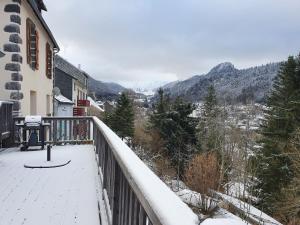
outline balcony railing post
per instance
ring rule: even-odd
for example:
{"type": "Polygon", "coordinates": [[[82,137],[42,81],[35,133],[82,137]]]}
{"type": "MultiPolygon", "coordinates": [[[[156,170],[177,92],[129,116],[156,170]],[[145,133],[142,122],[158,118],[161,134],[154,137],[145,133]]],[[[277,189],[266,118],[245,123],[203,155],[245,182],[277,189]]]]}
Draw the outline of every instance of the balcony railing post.
{"type": "Polygon", "coordinates": [[[53,122],[53,144],[55,145],[57,141],[57,120],[54,119],[53,122]]]}
{"type": "Polygon", "coordinates": [[[114,183],[114,195],[112,207],[113,207],[112,213],[113,215],[113,220],[112,224],[114,225],[118,225],[118,221],[120,214],[119,209],[120,211],[120,199],[119,192],[121,187],[120,184],[120,178],[121,180],[120,172],[121,172],[119,167],[116,162],[115,164],[115,168],[114,183]]]}

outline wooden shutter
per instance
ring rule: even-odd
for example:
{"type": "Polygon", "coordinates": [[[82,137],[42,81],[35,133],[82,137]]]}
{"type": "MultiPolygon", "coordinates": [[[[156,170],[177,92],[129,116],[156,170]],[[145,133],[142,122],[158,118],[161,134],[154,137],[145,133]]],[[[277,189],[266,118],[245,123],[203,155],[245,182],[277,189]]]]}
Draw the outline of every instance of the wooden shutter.
{"type": "Polygon", "coordinates": [[[51,47],[49,43],[47,43],[46,46],[46,74],[47,78],[52,79],[52,59],[53,61],[52,56],[53,58],[52,53],[51,47]]]}
{"type": "Polygon", "coordinates": [[[26,42],[27,62],[33,70],[34,69],[39,69],[39,35],[36,29],[36,27],[34,23],[28,18],[27,17],[26,24],[26,42]]]}
{"type": "Polygon", "coordinates": [[[39,34],[36,29],[35,32],[36,39],[35,46],[35,61],[36,59],[35,69],[38,70],[39,68],[39,34]]]}
{"type": "Polygon", "coordinates": [[[31,22],[29,18],[27,18],[26,23],[26,49],[27,59],[27,63],[31,65],[31,54],[30,50],[31,40],[30,38],[31,34],[30,35],[31,31],[30,33],[31,29],[31,22]]]}

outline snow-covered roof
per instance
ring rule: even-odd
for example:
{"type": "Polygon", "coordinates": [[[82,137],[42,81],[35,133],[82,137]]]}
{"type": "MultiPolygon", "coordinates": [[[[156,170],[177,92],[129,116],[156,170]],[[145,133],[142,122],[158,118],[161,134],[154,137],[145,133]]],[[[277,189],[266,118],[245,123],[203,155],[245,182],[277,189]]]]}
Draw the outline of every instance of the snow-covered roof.
{"type": "Polygon", "coordinates": [[[73,102],[64,96],[60,94],[61,95],[56,95],[54,98],[61,103],[70,104],[75,104],[73,102]]]}

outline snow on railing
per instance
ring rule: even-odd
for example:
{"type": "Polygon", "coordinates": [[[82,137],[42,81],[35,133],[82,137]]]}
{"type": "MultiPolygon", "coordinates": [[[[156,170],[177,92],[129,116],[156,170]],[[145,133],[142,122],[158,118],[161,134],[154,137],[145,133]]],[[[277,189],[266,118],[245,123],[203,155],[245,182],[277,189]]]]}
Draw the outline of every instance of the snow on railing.
{"type": "Polygon", "coordinates": [[[94,123],[93,132],[99,166],[102,175],[103,186],[108,210],[107,211],[110,215],[110,223],[114,225],[124,224],[137,225],[149,225],[153,224],[158,225],[195,225],[199,223],[197,215],[193,213],[191,209],[184,203],[146,166],[124,142],[109,128],[101,121],[95,117],[93,119],[94,123]]]}

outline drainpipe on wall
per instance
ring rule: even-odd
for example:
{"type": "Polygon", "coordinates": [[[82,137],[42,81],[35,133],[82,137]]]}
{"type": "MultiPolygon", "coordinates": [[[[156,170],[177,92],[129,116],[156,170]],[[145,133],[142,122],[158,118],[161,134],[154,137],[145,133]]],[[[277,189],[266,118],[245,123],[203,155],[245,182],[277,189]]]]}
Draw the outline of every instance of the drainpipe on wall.
{"type": "MultiPolygon", "coordinates": [[[[56,54],[60,51],[59,50],[58,48],[54,48],[53,59],[53,83],[52,87],[54,88],[55,82],[54,84],[55,76],[55,55],[58,55],[56,54]]],[[[54,102],[55,104],[54,94],[52,90],[52,116],[54,116],[54,102]]]]}

